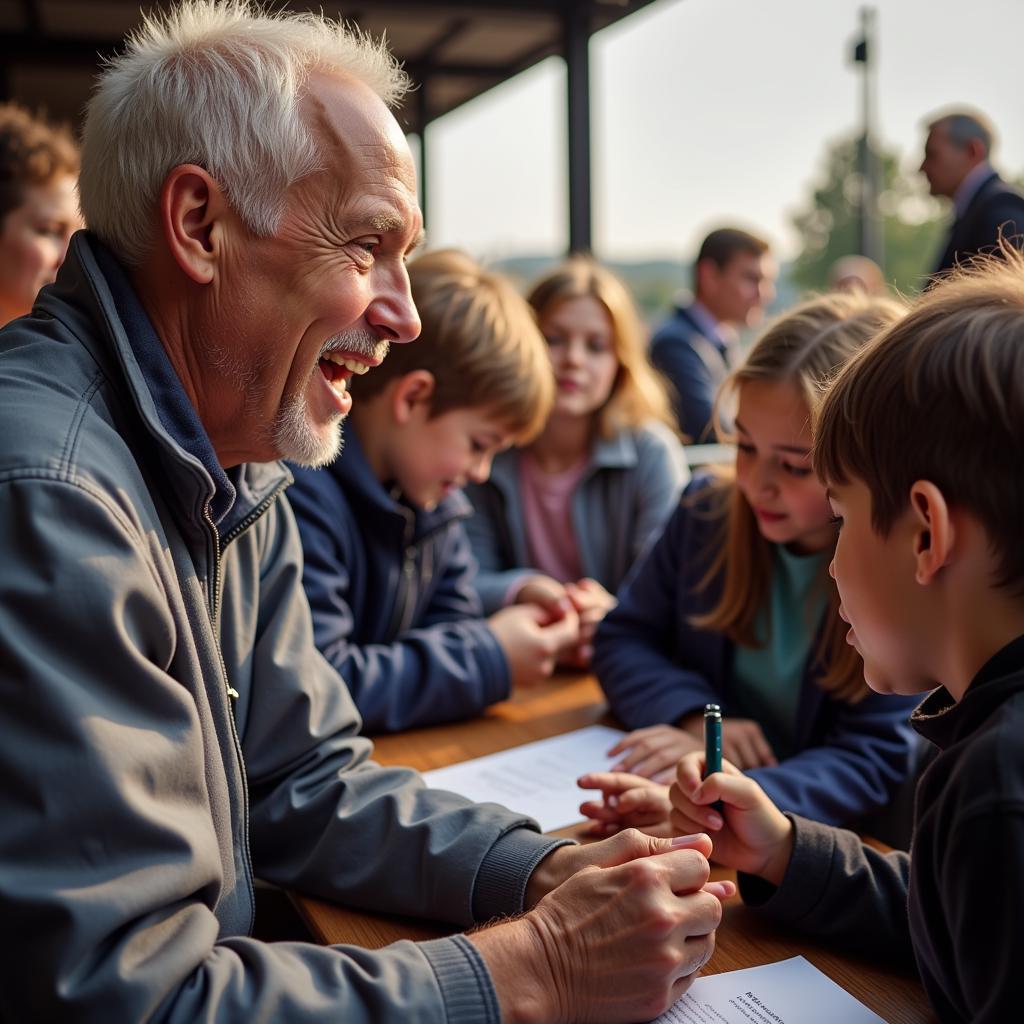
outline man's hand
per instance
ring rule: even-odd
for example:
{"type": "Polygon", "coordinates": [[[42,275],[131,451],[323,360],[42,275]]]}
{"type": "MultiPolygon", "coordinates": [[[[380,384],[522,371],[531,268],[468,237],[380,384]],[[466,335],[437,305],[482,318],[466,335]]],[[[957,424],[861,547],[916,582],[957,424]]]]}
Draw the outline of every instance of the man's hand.
{"type": "Polygon", "coordinates": [[[521,919],[470,934],[488,965],[499,997],[504,1021],[625,1022],[656,1017],[684,993],[713,952],[713,933],[721,918],[721,900],[734,895],[735,887],[729,882],[708,883],[710,842],[705,834],[673,840],[657,839],[629,830],[599,844],[554,850],[537,869],[548,869],[550,879],[572,872],[521,919]]]}
{"type": "Polygon", "coordinates": [[[507,606],[493,614],[488,621],[507,659],[513,688],[533,685],[550,676],[561,652],[575,643],[578,636],[578,618],[571,609],[560,619],[552,622],[542,609],[532,604],[507,606]]]}
{"type": "Polygon", "coordinates": [[[630,732],[608,751],[609,756],[622,755],[617,763],[612,766],[611,772],[627,772],[668,784],[675,777],[675,766],[683,755],[692,751],[703,749],[703,740],[681,729],[668,725],[655,725],[630,732]]]}
{"type": "Polygon", "coordinates": [[[674,831],[684,833],[705,829],[714,834],[714,860],[726,866],[764,878],[776,885],[780,884],[792,854],[793,830],[791,821],[779,811],[757,783],[743,774],[731,763],[724,761],[722,771],[701,779],[705,763],[703,753],[694,753],[683,758],[677,769],[677,778],[670,788],[671,824],[674,831]],[[707,805],[721,799],[723,805],[721,814],[707,805]]]}
{"type": "Polygon", "coordinates": [[[594,772],[581,776],[577,784],[584,789],[599,789],[603,799],[586,801],[580,805],[580,812],[594,821],[588,831],[593,836],[608,836],[630,827],[639,829],[648,835],[668,838],[674,835],[670,820],[671,806],[668,787],[643,777],[623,772],[594,772]]]}

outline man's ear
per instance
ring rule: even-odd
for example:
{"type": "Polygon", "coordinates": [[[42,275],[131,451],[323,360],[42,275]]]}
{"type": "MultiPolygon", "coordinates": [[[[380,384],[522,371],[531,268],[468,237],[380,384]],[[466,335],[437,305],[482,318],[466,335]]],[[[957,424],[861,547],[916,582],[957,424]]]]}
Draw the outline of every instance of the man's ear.
{"type": "Polygon", "coordinates": [[[947,564],[955,542],[955,529],[948,504],[939,488],[929,481],[916,481],[910,488],[910,513],[913,518],[913,531],[914,555],[916,567],[915,578],[919,584],[928,585],[934,581],[943,567],[947,564]]]}
{"type": "Polygon", "coordinates": [[[196,283],[209,284],[214,278],[217,263],[221,255],[225,216],[230,209],[221,187],[207,171],[195,165],[183,164],[171,169],[164,181],[160,197],[161,224],[167,246],[179,268],[196,283]]]}
{"type": "Polygon", "coordinates": [[[966,149],[972,162],[979,162],[987,158],[986,150],[982,140],[976,137],[971,137],[965,144],[966,149]]]}
{"type": "Polygon", "coordinates": [[[720,269],[712,259],[706,258],[697,262],[695,274],[695,291],[699,294],[713,292],[715,285],[720,274],[720,269]]]}
{"type": "Polygon", "coordinates": [[[403,425],[409,423],[416,414],[429,414],[431,401],[435,388],[435,378],[429,370],[417,369],[406,374],[397,380],[391,396],[392,410],[396,422],[403,425]]]}

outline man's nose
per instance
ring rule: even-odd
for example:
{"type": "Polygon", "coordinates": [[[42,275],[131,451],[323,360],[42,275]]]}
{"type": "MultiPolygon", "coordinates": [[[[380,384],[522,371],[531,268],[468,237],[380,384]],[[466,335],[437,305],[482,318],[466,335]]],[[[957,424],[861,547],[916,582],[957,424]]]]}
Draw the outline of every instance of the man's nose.
{"type": "Polygon", "coordinates": [[[378,332],[380,336],[393,343],[405,343],[415,340],[421,332],[421,322],[412,297],[408,276],[404,266],[389,277],[368,306],[366,316],[368,324],[378,332]]]}

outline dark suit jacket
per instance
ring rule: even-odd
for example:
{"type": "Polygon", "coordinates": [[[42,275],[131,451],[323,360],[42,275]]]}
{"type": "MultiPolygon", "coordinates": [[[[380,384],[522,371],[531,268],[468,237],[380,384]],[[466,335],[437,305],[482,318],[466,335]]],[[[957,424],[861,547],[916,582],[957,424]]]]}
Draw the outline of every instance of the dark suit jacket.
{"type": "Polygon", "coordinates": [[[980,252],[989,251],[997,244],[1001,228],[1003,236],[1020,248],[1024,239],[1024,194],[1018,189],[1002,180],[998,174],[994,172],[977,191],[963,215],[953,224],[946,248],[936,268],[936,273],[944,271],[980,252]]]}
{"type": "Polygon", "coordinates": [[[729,350],[703,335],[689,307],[678,306],[667,320],[658,328],[651,342],[650,360],[672,385],[674,410],[681,430],[689,443],[716,442],[716,436],[711,422],[714,397],[732,364],[729,350]]]}

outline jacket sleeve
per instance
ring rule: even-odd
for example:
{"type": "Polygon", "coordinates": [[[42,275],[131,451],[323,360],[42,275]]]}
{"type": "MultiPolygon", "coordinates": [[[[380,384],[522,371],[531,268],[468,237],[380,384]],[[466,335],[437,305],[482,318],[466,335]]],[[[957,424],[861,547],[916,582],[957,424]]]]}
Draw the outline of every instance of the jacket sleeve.
{"type": "Polygon", "coordinates": [[[416,628],[408,630],[391,642],[357,643],[352,640],[356,618],[350,603],[351,571],[345,554],[344,519],[352,514],[337,504],[303,502],[302,538],[304,557],[303,582],[312,612],[315,643],[335,670],[343,677],[355,701],[367,732],[389,732],[471,717],[509,694],[510,680],[506,659],[496,637],[484,619],[471,581],[474,565],[461,525],[455,524],[456,538],[446,549],[450,557],[430,603],[416,628]],[[322,510],[330,509],[330,519],[322,510]]]}
{"type": "Polygon", "coordinates": [[[661,535],[635,565],[618,592],[618,604],[603,618],[595,636],[593,666],[614,714],[629,730],[659,723],[675,723],[684,716],[721,696],[708,678],[680,663],[675,656],[675,639],[678,628],[679,587],[683,585],[682,566],[689,550],[690,511],[681,503],[666,525],[661,535]]]}
{"type": "Polygon", "coordinates": [[[781,885],[777,888],[756,877],[738,874],[740,893],[745,902],[781,922],[833,942],[853,952],[875,959],[884,959],[906,965],[913,963],[907,904],[910,858],[904,851],[879,852],[863,843],[856,834],[790,815],[795,827],[794,850],[781,885]]]}
{"type": "MultiPolygon", "coordinates": [[[[167,671],[177,648],[171,601],[154,567],[168,556],[143,533],[132,509],[68,479],[17,478],[0,486],[0,547],[6,558],[0,581],[0,901],[1,971],[5,1016],[21,1020],[141,1020],[187,1023],[270,1018],[304,1024],[325,1021],[498,1021],[485,966],[463,940],[449,939],[419,946],[406,942],[378,952],[297,944],[266,945],[244,937],[223,937],[214,910],[223,887],[223,863],[208,793],[214,783],[191,692],[167,671]]],[[[428,818],[472,817],[452,798],[424,796],[410,773],[392,773],[393,805],[383,801],[382,815],[396,809],[399,791],[428,818]]],[[[512,827],[512,818],[493,809],[479,826],[467,821],[476,864],[501,848],[496,836],[512,827]]],[[[458,857],[462,838],[443,826],[422,877],[428,883],[440,874],[436,862],[446,847],[458,857]]],[[[414,827],[404,822],[377,852],[388,855],[414,827]]],[[[463,862],[449,887],[472,886],[471,867],[463,862]]],[[[315,783],[309,779],[292,794],[300,803],[315,783]]],[[[399,857],[394,877],[416,875],[399,857]]],[[[368,783],[375,770],[362,767],[368,783]]]]}
{"type": "Polygon", "coordinates": [[[639,449],[638,477],[636,489],[637,501],[632,530],[631,556],[634,563],[661,531],[679,500],[682,490],[689,480],[690,473],[681,444],[667,429],[661,428],[650,427],[642,433],[639,449]]]}
{"type": "MultiPolygon", "coordinates": [[[[521,910],[527,880],[537,862],[559,842],[537,835],[535,822],[492,804],[478,805],[453,794],[425,788],[421,778],[409,769],[383,768],[369,761],[371,743],[360,735],[360,719],[346,687],[313,645],[309,609],[302,592],[299,539],[288,504],[280,501],[251,532],[260,547],[260,604],[256,646],[252,653],[252,684],[236,704],[249,781],[252,846],[258,874],[276,884],[377,911],[401,913],[464,925],[521,910]]],[[[231,652],[225,643],[225,657],[245,658],[245,651],[231,652]]]]}
{"type": "Polygon", "coordinates": [[[915,735],[909,725],[909,716],[919,699],[870,693],[857,703],[834,702],[835,720],[818,745],[808,747],[777,765],[748,771],[782,810],[829,824],[848,824],[886,806],[911,769],[915,735]]]}
{"type": "Polygon", "coordinates": [[[709,370],[693,347],[682,339],[669,334],[658,334],[652,343],[650,357],[652,365],[665,376],[671,385],[674,409],[680,428],[688,443],[701,443],[715,441],[712,419],[715,387],[709,370]]]}
{"type": "Polygon", "coordinates": [[[478,568],[475,583],[485,614],[489,615],[503,607],[506,595],[513,584],[536,572],[529,567],[515,564],[515,553],[509,549],[507,513],[504,497],[492,483],[468,485],[464,492],[473,505],[474,513],[464,524],[478,568]]]}

